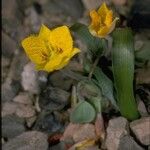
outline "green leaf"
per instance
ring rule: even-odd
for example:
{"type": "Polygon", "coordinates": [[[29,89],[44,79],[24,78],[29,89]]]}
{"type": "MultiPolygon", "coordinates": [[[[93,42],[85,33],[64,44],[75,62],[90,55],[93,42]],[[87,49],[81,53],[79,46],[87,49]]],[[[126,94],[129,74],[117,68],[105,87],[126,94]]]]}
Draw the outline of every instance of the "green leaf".
{"type": "Polygon", "coordinates": [[[91,97],[88,101],[95,109],[97,113],[101,112],[101,105],[102,97],[98,96],[100,97],[91,97]]]}
{"type": "Polygon", "coordinates": [[[72,112],[70,116],[70,118],[71,122],[76,123],[87,123],[93,121],[95,118],[96,114],[95,110],[91,104],[85,101],[81,101],[81,103],[80,101],[72,112]]]}
{"type": "Polygon", "coordinates": [[[75,24],[71,27],[70,28],[73,32],[77,33],[77,34],[81,39],[87,46],[88,50],[91,50],[89,51],[93,53],[92,54],[102,53],[103,48],[102,47],[102,40],[99,38],[95,37],[90,33],[88,28],[87,26],[80,23],[77,23],[75,24]]]}
{"type": "Polygon", "coordinates": [[[117,94],[117,100],[122,116],[126,117],[127,119],[132,120],[136,119],[140,116],[139,115],[137,108],[137,105],[134,96],[133,86],[134,72],[134,45],[132,32],[130,29],[126,28],[124,29],[116,29],[113,33],[113,44],[112,59],[113,69],[114,81],[117,94]]]}
{"type": "Polygon", "coordinates": [[[97,81],[97,85],[101,88],[103,95],[107,97],[111,102],[113,106],[117,109],[118,109],[118,107],[116,103],[116,101],[113,94],[113,83],[102,71],[99,67],[96,67],[94,72],[93,74],[95,77],[97,81]]]}

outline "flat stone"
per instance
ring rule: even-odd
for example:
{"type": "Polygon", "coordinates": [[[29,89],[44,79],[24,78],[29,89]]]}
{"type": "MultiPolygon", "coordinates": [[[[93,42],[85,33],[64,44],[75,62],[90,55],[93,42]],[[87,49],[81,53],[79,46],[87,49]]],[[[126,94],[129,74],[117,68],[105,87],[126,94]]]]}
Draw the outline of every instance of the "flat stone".
{"type": "Polygon", "coordinates": [[[18,106],[18,104],[13,102],[5,102],[2,106],[2,117],[6,116],[7,115],[15,114],[16,110],[18,106]]]}
{"type": "Polygon", "coordinates": [[[25,65],[22,73],[22,79],[21,83],[23,88],[24,88],[24,90],[29,92],[33,94],[38,94],[40,89],[39,88],[38,81],[37,83],[38,79],[38,74],[36,70],[35,69],[34,63],[33,65],[30,61],[29,63],[25,65]]]}
{"type": "Polygon", "coordinates": [[[17,81],[7,78],[6,80],[2,85],[2,95],[1,99],[2,97],[2,102],[4,102],[11,101],[17,94],[20,88],[20,83],[17,81]]]}
{"type": "Polygon", "coordinates": [[[97,9],[99,6],[100,8],[100,6],[102,2],[101,0],[82,0],[82,1],[84,5],[87,10],[97,9]]]}
{"type": "Polygon", "coordinates": [[[138,140],[143,144],[148,146],[149,144],[150,146],[150,117],[146,117],[142,118],[138,120],[136,120],[130,123],[130,127],[132,131],[135,135],[138,140]]]}
{"type": "Polygon", "coordinates": [[[11,58],[14,53],[15,49],[16,51],[17,46],[15,41],[6,34],[7,33],[2,32],[2,52],[3,56],[8,57],[6,58],[11,58]]]}
{"type": "Polygon", "coordinates": [[[48,134],[52,134],[57,132],[63,129],[63,124],[59,121],[61,120],[57,120],[55,116],[50,112],[43,110],[39,115],[37,118],[37,119],[34,125],[33,129],[36,130],[44,132],[48,134]]]}
{"type": "Polygon", "coordinates": [[[35,116],[36,112],[35,113],[35,108],[33,106],[29,105],[19,104],[16,110],[16,113],[15,114],[19,117],[23,118],[27,118],[35,116]]]}
{"type": "Polygon", "coordinates": [[[49,78],[49,82],[53,85],[51,86],[57,87],[64,90],[69,90],[71,87],[73,83],[73,81],[74,80],[70,79],[63,74],[61,73],[63,72],[58,71],[53,73],[52,73],[49,78]]]}
{"type": "Polygon", "coordinates": [[[39,105],[41,109],[48,109],[49,111],[52,110],[57,110],[57,106],[58,108],[59,110],[59,107],[63,107],[62,108],[68,104],[69,102],[70,93],[64,90],[58,88],[54,88],[50,86],[46,86],[48,87],[40,94],[39,101],[39,105]]]}
{"type": "Polygon", "coordinates": [[[41,132],[35,131],[28,131],[30,132],[25,132],[3,145],[2,149],[5,150],[47,150],[48,148],[47,135],[41,132]]]}
{"type": "Polygon", "coordinates": [[[143,148],[137,144],[131,136],[127,135],[123,137],[122,137],[120,141],[118,150],[144,150],[144,148],[143,148]]]}
{"type": "Polygon", "coordinates": [[[82,126],[75,132],[73,136],[73,140],[76,142],[74,143],[89,139],[96,139],[96,137],[95,128],[93,124],[82,124],[84,125],[80,125],[82,126]]]}
{"type": "Polygon", "coordinates": [[[13,101],[16,102],[23,104],[25,104],[32,105],[33,103],[32,99],[34,98],[30,95],[28,94],[30,93],[25,92],[21,92],[15,97],[14,97],[13,101]]]}
{"type": "Polygon", "coordinates": [[[13,115],[8,115],[4,117],[2,117],[2,137],[9,138],[13,138],[18,135],[19,135],[23,132],[25,131],[24,122],[24,120],[13,115]]]}
{"type": "Polygon", "coordinates": [[[106,148],[109,150],[118,150],[119,145],[120,141],[123,136],[128,135],[129,130],[128,123],[127,119],[126,119],[122,117],[117,117],[119,118],[116,118],[109,120],[109,123],[107,129],[106,141],[105,145],[106,143],[106,148]]]}

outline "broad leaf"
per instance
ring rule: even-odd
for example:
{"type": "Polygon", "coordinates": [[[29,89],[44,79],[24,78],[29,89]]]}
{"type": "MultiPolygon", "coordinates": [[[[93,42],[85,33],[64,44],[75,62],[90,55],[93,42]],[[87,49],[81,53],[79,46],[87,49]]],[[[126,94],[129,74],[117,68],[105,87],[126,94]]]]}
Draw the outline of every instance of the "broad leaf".
{"type": "Polygon", "coordinates": [[[97,85],[101,88],[103,95],[109,99],[114,107],[117,109],[118,109],[118,107],[116,103],[116,101],[113,94],[113,82],[104,74],[100,68],[96,67],[94,72],[93,74],[95,77],[97,81],[97,85]]]}
{"type": "Polygon", "coordinates": [[[87,123],[93,121],[95,118],[96,114],[95,110],[91,104],[85,101],[81,101],[81,103],[80,101],[72,112],[70,116],[70,118],[71,122],[76,123],[87,123]]]}

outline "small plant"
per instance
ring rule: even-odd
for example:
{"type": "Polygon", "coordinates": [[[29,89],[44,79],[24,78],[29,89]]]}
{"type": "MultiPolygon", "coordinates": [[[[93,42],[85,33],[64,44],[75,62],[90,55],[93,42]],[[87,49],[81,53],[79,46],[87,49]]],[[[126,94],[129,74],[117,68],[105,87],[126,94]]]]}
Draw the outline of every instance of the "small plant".
{"type": "Polygon", "coordinates": [[[77,123],[85,123],[94,121],[100,115],[104,108],[106,109],[110,104],[113,105],[116,110],[121,112],[121,115],[125,117],[130,120],[137,119],[139,116],[136,103],[134,96],[133,86],[134,72],[134,45],[132,32],[129,28],[124,28],[115,29],[116,23],[119,19],[113,17],[113,12],[107,8],[106,4],[104,2],[101,7],[97,11],[93,9],[90,13],[91,20],[91,24],[88,26],[79,23],[73,24],[70,28],[66,26],[62,26],[55,29],[50,30],[43,24],[38,35],[33,35],[27,38],[22,41],[22,45],[27,55],[30,59],[36,66],[36,70],[43,70],[49,72],[56,70],[60,70],[68,64],[70,59],[77,53],[82,52],[78,48],[74,48],[71,33],[72,32],[76,33],[82,40],[87,46],[87,54],[89,57],[83,59],[83,66],[84,70],[85,80],[79,81],[77,85],[75,86],[75,90],[72,101],[72,105],[73,109],[70,116],[70,121],[77,123]],[[100,67],[98,63],[100,58],[105,55],[108,51],[108,45],[109,41],[108,38],[112,38],[110,34],[113,32],[112,40],[113,40],[113,44],[111,52],[112,60],[112,67],[110,70],[112,69],[114,81],[111,80],[103,71],[100,67]],[[115,30],[113,33],[114,28],[115,30]]]}

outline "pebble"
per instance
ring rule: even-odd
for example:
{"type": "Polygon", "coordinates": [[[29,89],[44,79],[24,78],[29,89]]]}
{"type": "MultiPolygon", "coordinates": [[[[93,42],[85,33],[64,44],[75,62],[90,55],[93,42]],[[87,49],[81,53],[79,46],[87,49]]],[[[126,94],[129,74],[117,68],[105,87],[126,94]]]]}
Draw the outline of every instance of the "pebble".
{"type": "Polygon", "coordinates": [[[29,132],[25,132],[3,145],[2,149],[5,150],[47,150],[48,148],[47,135],[41,132],[37,131],[27,131],[29,132]]]}
{"type": "Polygon", "coordinates": [[[137,144],[131,136],[127,135],[123,137],[122,137],[120,141],[118,150],[144,150],[142,147],[137,144]]]}
{"type": "Polygon", "coordinates": [[[29,63],[25,65],[22,73],[22,79],[21,83],[24,90],[29,92],[33,94],[38,94],[40,91],[39,86],[37,81],[38,79],[38,74],[36,70],[35,71],[35,67],[33,63],[29,62],[29,63]]]}
{"type": "Polygon", "coordinates": [[[13,101],[16,102],[23,104],[27,104],[25,105],[29,104],[27,105],[32,105],[33,103],[32,99],[34,98],[30,95],[28,94],[30,93],[25,92],[21,92],[15,97],[14,97],[13,101]]]}
{"type": "Polygon", "coordinates": [[[147,146],[150,145],[150,117],[144,117],[138,120],[136,120],[130,123],[130,127],[132,131],[135,135],[136,137],[142,144],[147,146]]]}
{"type": "Polygon", "coordinates": [[[35,116],[36,112],[35,113],[35,108],[33,106],[29,105],[19,104],[16,110],[16,115],[19,117],[23,118],[27,118],[35,116]]]}
{"type": "Polygon", "coordinates": [[[81,126],[73,135],[73,139],[76,143],[84,140],[91,139],[96,139],[96,137],[95,128],[93,124],[85,124],[81,125],[81,126]]]}
{"type": "Polygon", "coordinates": [[[97,9],[102,3],[102,1],[100,0],[82,0],[82,1],[84,5],[87,10],[97,9]]]}
{"type": "Polygon", "coordinates": [[[2,117],[2,137],[9,138],[13,138],[18,135],[19,135],[23,132],[25,131],[24,122],[24,120],[20,118],[13,115],[8,115],[4,117],[2,117]]]}
{"type": "Polygon", "coordinates": [[[129,131],[128,123],[127,119],[126,119],[122,117],[117,117],[119,118],[116,118],[109,120],[109,123],[107,129],[106,141],[105,145],[106,143],[106,148],[109,150],[118,150],[119,145],[120,141],[123,136],[128,135],[129,131]]]}
{"type": "Polygon", "coordinates": [[[2,106],[2,117],[6,116],[7,115],[15,114],[16,110],[18,106],[17,103],[11,102],[5,102],[2,106]]]}

